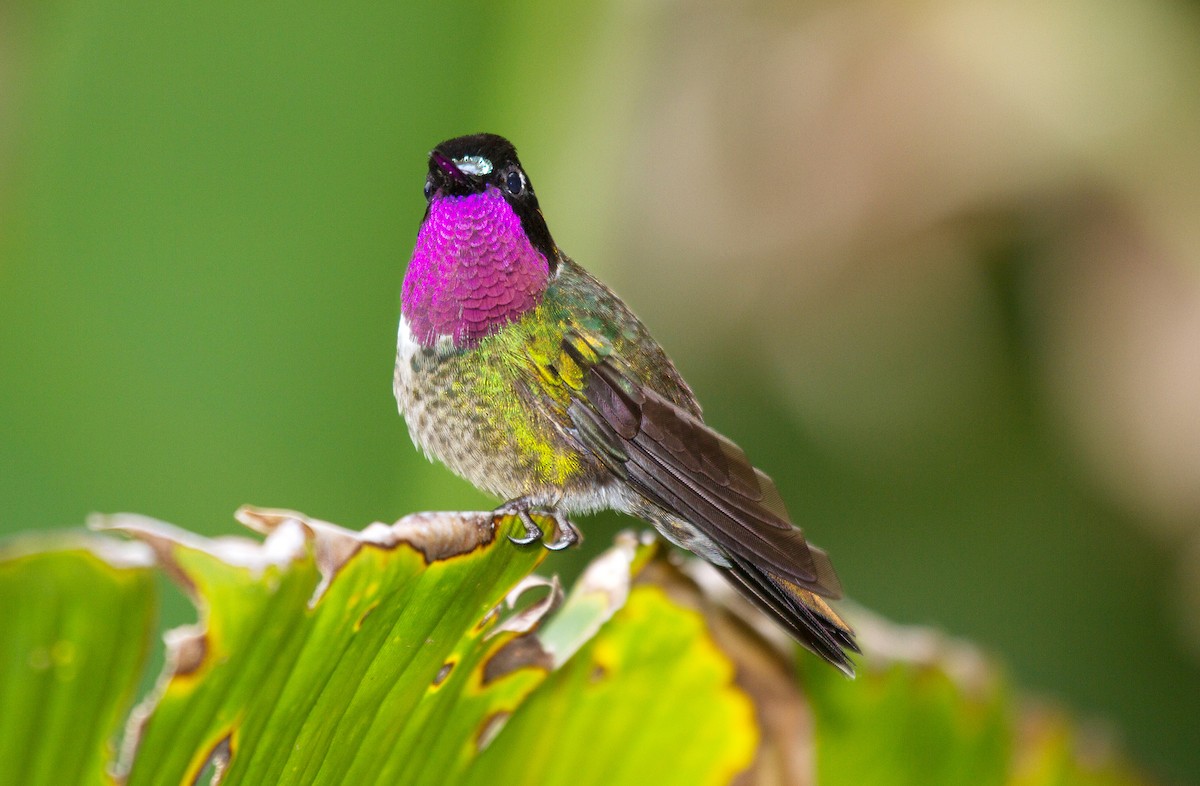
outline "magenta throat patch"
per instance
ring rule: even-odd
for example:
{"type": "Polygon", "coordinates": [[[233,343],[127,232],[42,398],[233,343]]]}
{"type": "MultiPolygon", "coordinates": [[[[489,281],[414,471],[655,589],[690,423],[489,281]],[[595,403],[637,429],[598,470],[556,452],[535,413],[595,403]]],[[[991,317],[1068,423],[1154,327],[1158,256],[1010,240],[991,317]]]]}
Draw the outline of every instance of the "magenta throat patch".
{"type": "Polygon", "coordinates": [[[524,233],[520,220],[495,187],[489,186],[484,193],[460,197],[436,197],[430,204],[430,215],[421,228],[403,284],[402,312],[415,339],[423,346],[433,346],[440,336],[451,336],[456,347],[469,346],[535,307],[550,277],[547,259],[533,247],[524,233]]]}

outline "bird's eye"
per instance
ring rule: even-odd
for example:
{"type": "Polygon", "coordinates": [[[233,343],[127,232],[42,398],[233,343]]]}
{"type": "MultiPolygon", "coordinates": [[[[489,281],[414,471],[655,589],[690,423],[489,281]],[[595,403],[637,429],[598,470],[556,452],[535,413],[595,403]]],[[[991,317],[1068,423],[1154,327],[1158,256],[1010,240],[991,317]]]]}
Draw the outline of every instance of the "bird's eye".
{"type": "Polygon", "coordinates": [[[524,175],[518,170],[513,170],[507,174],[505,182],[506,189],[512,196],[518,196],[524,191],[525,185],[524,175]]]}
{"type": "Polygon", "coordinates": [[[424,188],[424,195],[427,201],[431,199],[433,192],[433,185],[431,180],[427,178],[424,188]]]}

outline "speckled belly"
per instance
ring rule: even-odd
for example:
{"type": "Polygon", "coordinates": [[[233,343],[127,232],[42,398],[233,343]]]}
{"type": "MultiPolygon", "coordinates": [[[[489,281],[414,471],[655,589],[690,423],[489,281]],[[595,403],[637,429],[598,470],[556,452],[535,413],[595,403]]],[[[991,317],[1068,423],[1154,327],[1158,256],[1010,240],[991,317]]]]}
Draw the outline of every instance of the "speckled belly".
{"type": "Polygon", "coordinates": [[[531,495],[542,504],[556,504],[565,496],[574,497],[599,479],[599,464],[581,453],[575,443],[549,413],[530,404],[536,397],[514,368],[490,362],[473,351],[440,355],[427,350],[406,351],[401,341],[394,382],[396,397],[414,442],[430,456],[481,489],[505,499],[531,495]]]}

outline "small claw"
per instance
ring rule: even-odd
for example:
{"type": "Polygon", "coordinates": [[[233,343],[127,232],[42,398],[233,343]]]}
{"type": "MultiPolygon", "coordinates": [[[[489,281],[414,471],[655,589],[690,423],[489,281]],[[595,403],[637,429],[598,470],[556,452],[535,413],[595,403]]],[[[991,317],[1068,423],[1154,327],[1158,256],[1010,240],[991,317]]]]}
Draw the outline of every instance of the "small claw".
{"type": "Polygon", "coordinates": [[[544,544],[545,548],[552,551],[559,551],[570,547],[581,541],[582,535],[576,526],[564,516],[560,514],[555,514],[554,519],[556,523],[558,531],[558,536],[553,542],[544,544]]]}
{"type": "Polygon", "coordinates": [[[507,536],[510,541],[517,545],[527,545],[542,538],[543,534],[542,530],[533,520],[527,510],[518,510],[513,512],[515,512],[525,529],[525,536],[521,537],[516,537],[512,535],[507,536]]]}
{"type": "Polygon", "coordinates": [[[564,535],[551,542],[542,544],[548,551],[559,551],[567,549],[576,543],[577,539],[573,537],[564,535]]]}
{"type": "MultiPolygon", "coordinates": [[[[525,530],[525,536],[507,536],[512,543],[524,546],[543,538],[544,534],[542,530],[531,517],[529,499],[522,497],[510,501],[494,510],[493,515],[497,517],[517,515],[525,530]]],[[[557,536],[553,542],[543,544],[546,549],[553,551],[559,551],[570,547],[582,541],[582,535],[576,526],[557,510],[551,508],[538,510],[539,514],[552,516],[556,524],[557,536]]]]}

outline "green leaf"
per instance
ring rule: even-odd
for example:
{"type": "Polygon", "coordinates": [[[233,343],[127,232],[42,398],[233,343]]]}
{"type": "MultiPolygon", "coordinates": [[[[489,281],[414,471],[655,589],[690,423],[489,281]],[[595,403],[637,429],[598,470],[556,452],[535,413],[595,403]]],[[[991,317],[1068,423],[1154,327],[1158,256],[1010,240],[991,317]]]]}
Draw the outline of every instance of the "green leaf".
{"type": "Polygon", "coordinates": [[[130,784],[190,783],[214,766],[225,784],[526,782],[575,784],[585,770],[597,784],[643,783],[646,774],[664,769],[663,749],[687,752],[656,780],[665,784],[720,783],[750,763],[756,740],[750,702],[733,684],[733,667],[708,638],[701,618],[646,588],[630,593],[631,572],[648,558],[650,548],[625,535],[585,573],[551,625],[542,623],[562,598],[556,582],[529,577],[547,553],[542,548],[519,548],[495,536],[491,514],[416,514],[391,526],[373,525],[360,534],[289,512],[242,510],[241,520],[267,533],[263,544],[243,539],[205,540],[160,523],[125,517],[109,524],[150,544],[169,573],[194,596],[202,623],[168,635],[170,663],[157,692],[143,705],[132,757],[122,763],[130,784]],[[661,722],[631,735],[639,725],[656,718],[661,722]],[[529,591],[545,595],[529,604],[529,591]]]}
{"type": "Polygon", "coordinates": [[[469,772],[465,784],[529,783],[580,786],[619,784],[725,784],[752,762],[758,740],[753,704],[735,684],[733,665],[712,640],[700,615],[677,607],[656,586],[634,588],[626,604],[603,630],[535,692],[469,772]]]}
{"type": "Polygon", "coordinates": [[[393,527],[380,526],[360,534],[290,514],[244,512],[242,518],[270,532],[264,544],[243,540],[207,541],[156,523],[123,521],[116,526],[152,544],[171,573],[192,593],[202,613],[202,625],[172,638],[171,675],[151,703],[129,771],[129,784],[192,782],[212,760],[225,765],[224,784],[414,782],[422,772],[443,772],[471,750],[468,739],[455,746],[436,734],[465,693],[486,692],[491,704],[516,703],[531,686],[528,679],[482,685],[482,666],[513,634],[487,635],[496,622],[482,623],[513,587],[543,559],[543,551],[494,543],[489,514],[414,516],[393,527]]]}
{"type": "Polygon", "coordinates": [[[868,669],[852,684],[842,684],[812,669],[806,670],[808,688],[817,716],[818,773],[824,785],[886,786],[938,784],[970,786],[1001,785],[1005,780],[1009,757],[1008,705],[1000,686],[986,683],[965,691],[943,669],[935,667],[898,663],[878,669],[868,669]]]}
{"type": "Polygon", "coordinates": [[[141,543],[119,543],[96,537],[30,540],[9,544],[0,553],[0,783],[33,786],[40,784],[98,784],[112,782],[105,774],[113,755],[113,742],[145,665],[155,621],[157,599],[151,555],[141,543]]]}
{"type": "Polygon", "coordinates": [[[1147,783],[1124,765],[1109,739],[1091,739],[1061,713],[1032,709],[1014,701],[1013,691],[999,668],[972,646],[930,629],[892,625],[860,609],[852,615],[868,657],[855,683],[833,678],[805,661],[802,676],[816,722],[817,775],[822,786],[915,786],[933,783],[949,786],[1128,786],[1147,783]]]}
{"type": "Polygon", "coordinates": [[[510,545],[489,512],[417,514],[354,532],[292,512],[243,509],[238,518],[266,537],[205,539],[159,522],[125,515],[104,522],[141,542],[95,536],[62,544],[7,546],[0,556],[0,783],[107,784],[193,784],[207,779],[226,784],[613,784],[784,784],[1066,786],[1134,786],[1145,781],[1059,711],[1019,709],[1001,672],[974,648],[931,630],[893,626],[861,610],[849,613],[865,651],[855,682],[795,648],[701,563],[660,560],[655,545],[625,533],[581,575],[565,601],[557,580],[535,576],[546,550],[510,545]],[[119,762],[113,763],[114,740],[145,664],[155,605],[153,561],[190,595],[200,615],[196,624],[166,632],[167,664],[156,686],[130,716],[119,762]]]}

